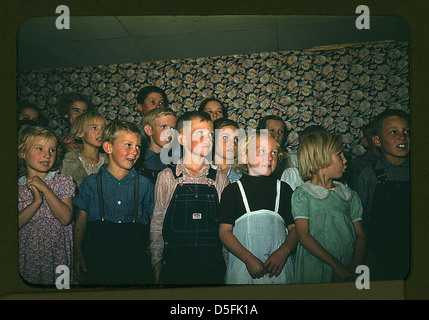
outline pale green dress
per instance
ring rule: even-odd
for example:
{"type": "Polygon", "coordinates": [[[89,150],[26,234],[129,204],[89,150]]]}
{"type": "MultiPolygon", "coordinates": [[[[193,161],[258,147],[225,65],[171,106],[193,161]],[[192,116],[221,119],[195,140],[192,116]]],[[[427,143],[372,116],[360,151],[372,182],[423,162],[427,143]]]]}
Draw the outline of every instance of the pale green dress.
{"type": "MultiPolygon", "coordinates": [[[[292,214],[295,220],[300,218],[304,219],[308,219],[309,227],[309,232],[321,246],[331,254],[344,265],[348,264],[352,258],[356,241],[356,235],[353,223],[362,219],[363,210],[360,199],[356,192],[336,181],[334,183],[336,187],[330,190],[307,181],[296,189],[292,196],[292,214]]],[[[332,281],[333,271],[331,267],[311,254],[298,242],[295,259],[295,283],[324,283],[332,281]]]]}

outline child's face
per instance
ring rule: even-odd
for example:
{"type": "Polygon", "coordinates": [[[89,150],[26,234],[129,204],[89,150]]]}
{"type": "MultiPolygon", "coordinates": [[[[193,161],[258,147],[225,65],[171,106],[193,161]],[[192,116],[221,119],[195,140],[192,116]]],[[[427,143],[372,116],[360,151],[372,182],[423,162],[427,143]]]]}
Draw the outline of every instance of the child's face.
{"type": "Polygon", "coordinates": [[[18,117],[18,120],[38,120],[38,112],[35,110],[31,108],[24,108],[21,112],[18,117]]]}
{"type": "Polygon", "coordinates": [[[137,104],[137,110],[141,112],[142,116],[144,116],[150,111],[165,106],[165,102],[163,96],[159,93],[155,92],[151,92],[147,97],[142,104],[137,104]]]}
{"type": "Polygon", "coordinates": [[[124,132],[119,132],[118,137],[111,143],[107,141],[103,143],[103,147],[105,151],[109,156],[109,162],[108,167],[115,171],[119,169],[119,170],[123,170],[130,171],[138,159],[140,155],[141,147],[141,138],[136,134],[129,132],[122,131],[124,132]]]}
{"type": "Polygon", "coordinates": [[[249,145],[247,160],[248,173],[252,176],[268,176],[272,174],[277,167],[279,151],[277,147],[277,142],[273,137],[269,136],[262,136],[257,139],[253,151],[251,146],[249,145]]]}
{"type": "Polygon", "coordinates": [[[191,121],[190,133],[185,123],[184,127],[183,132],[179,134],[179,142],[184,146],[184,150],[191,153],[199,158],[203,158],[209,155],[212,149],[213,145],[213,133],[214,135],[213,122],[211,121],[201,121],[201,119],[196,119],[191,121]]]}
{"type": "Polygon", "coordinates": [[[388,161],[394,164],[399,164],[404,162],[410,151],[410,145],[409,126],[407,120],[397,116],[392,116],[384,119],[382,126],[378,135],[374,136],[374,142],[376,146],[380,148],[381,152],[388,161]]]}
{"type": "Polygon", "coordinates": [[[226,126],[218,130],[215,141],[215,151],[216,155],[223,159],[230,160],[231,165],[232,164],[237,152],[237,149],[239,137],[239,131],[236,127],[232,126],[226,126]]]}
{"type": "Polygon", "coordinates": [[[212,121],[216,121],[214,120],[224,117],[222,107],[220,103],[216,101],[209,101],[204,108],[204,111],[210,114],[212,121]]]}
{"type": "Polygon", "coordinates": [[[347,166],[346,165],[347,160],[344,155],[343,151],[341,150],[340,152],[332,154],[332,161],[330,166],[326,168],[322,169],[321,169],[324,175],[327,179],[337,179],[341,178],[347,166]]]}
{"type": "Polygon", "coordinates": [[[69,110],[68,114],[64,117],[68,119],[70,125],[72,124],[75,118],[84,113],[88,111],[88,106],[85,102],[79,101],[74,101],[69,108],[69,110]]]}
{"type": "Polygon", "coordinates": [[[77,134],[78,137],[82,139],[83,143],[92,146],[96,148],[101,147],[102,143],[102,135],[101,137],[102,130],[105,125],[105,123],[104,119],[97,118],[90,121],[85,131],[79,134],[77,134]]]}
{"type": "Polygon", "coordinates": [[[151,127],[148,125],[145,126],[145,131],[148,136],[150,136],[151,144],[150,148],[154,151],[158,152],[165,146],[171,142],[174,136],[174,130],[176,126],[176,117],[172,115],[166,115],[156,119],[154,127],[151,127]]]}
{"type": "Polygon", "coordinates": [[[19,157],[25,160],[27,168],[27,176],[29,177],[40,174],[45,174],[49,172],[54,165],[56,160],[57,154],[57,141],[53,138],[37,138],[25,152],[25,153],[19,155],[19,157]]]}
{"type": "Polygon", "coordinates": [[[285,127],[283,122],[278,120],[267,120],[266,123],[266,128],[269,132],[270,133],[277,137],[278,140],[280,145],[282,145],[285,137],[285,127]]]}

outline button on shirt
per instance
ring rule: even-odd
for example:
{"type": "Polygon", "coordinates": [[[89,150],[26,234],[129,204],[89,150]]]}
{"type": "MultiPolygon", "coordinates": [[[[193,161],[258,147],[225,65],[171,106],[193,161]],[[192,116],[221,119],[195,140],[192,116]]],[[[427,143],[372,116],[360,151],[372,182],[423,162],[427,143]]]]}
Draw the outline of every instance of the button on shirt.
{"type": "MultiPolygon", "coordinates": [[[[104,220],[116,223],[128,223],[133,221],[134,201],[134,181],[137,177],[137,172],[133,167],[128,174],[119,181],[107,170],[107,163],[100,168],[100,172],[89,176],[83,180],[78,194],[73,200],[73,204],[82,210],[88,213],[88,222],[101,220],[99,209],[99,203],[96,176],[101,173],[104,205],[104,220]]],[[[139,194],[138,213],[136,222],[149,225],[149,216],[152,215],[154,206],[154,191],[152,183],[146,178],[141,175],[139,177],[139,194]]]]}

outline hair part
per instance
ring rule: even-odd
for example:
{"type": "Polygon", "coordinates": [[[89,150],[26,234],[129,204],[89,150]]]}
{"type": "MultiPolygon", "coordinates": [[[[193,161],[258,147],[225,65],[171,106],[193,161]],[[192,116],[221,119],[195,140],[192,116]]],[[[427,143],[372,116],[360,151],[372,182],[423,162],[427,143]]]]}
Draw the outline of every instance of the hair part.
{"type": "Polygon", "coordinates": [[[374,135],[380,135],[380,132],[382,128],[384,120],[390,117],[395,116],[404,119],[409,123],[409,114],[402,110],[396,109],[387,109],[373,118],[373,130],[374,135]]]}
{"type": "Polygon", "coordinates": [[[208,97],[201,101],[199,108],[198,106],[198,111],[200,111],[205,112],[205,108],[208,103],[211,102],[216,102],[220,104],[222,110],[223,116],[223,117],[227,118],[228,114],[228,111],[226,107],[222,101],[216,98],[212,97],[208,97]]]}
{"type": "Polygon", "coordinates": [[[141,138],[142,137],[142,133],[140,128],[134,123],[129,121],[123,120],[114,120],[110,122],[103,128],[102,133],[102,142],[108,142],[113,144],[113,143],[121,132],[126,132],[136,134],[137,136],[141,138]]]}
{"type": "Polygon", "coordinates": [[[143,120],[143,128],[147,125],[148,125],[152,128],[154,128],[156,124],[156,119],[166,116],[174,116],[177,120],[177,117],[175,113],[171,108],[167,108],[163,107],[164,108],[160,108],[154,109],[148,112],[145,116],[143,120]]]}
{"type": "Polygon", "coordinates": [[[177,121],[176,126],[178,133],[183,133],[183,130],[184,122],[189,121],[199,120],[202,122],[213,122],[210,115],[208,113],[201,111],[187,111],[180,116],[177,121]]]}
{"type": "Polygon", "coordinates": [[[278,161],[281,162],[283,155],[281,151],[282,150],[278,140],[277,140],[275,136],[270,133],[265,129],[260,130],[258,129],[252,129],[247,132],[239,141],[238,146],[237,155],[235,163],[233,167],[234,169],[243,173],[248,173],[248,164],[243,162],[241,159],[244,157],[248,157],[249,152],[256,152],[256,142],[262,138],[269,138],[269,137],[273,138],[276,143],[276,145],[278,152],[278,161]]]}
{"type": "Polygon", "coordinates": [[[74,92],[72,93],[64,94],[57,103],[56,105],[56,109],[60,115],[64,116],[68,114],[70,106],[76,101],[80,101],[84,103],[88,106],[88,111],[93,109],[92,108],[92,103],[91,105],[90,100],[86,95],[74,92]]]}
{"type": "Polygon", "coordinates": [[[299,171],[304,181],[309,180],[322,169],[329,167],[332,163],[332,155],[343,150],[343,145],[342,136],[324,131],[315,131],[307,134],[300,142],[297,154],[298,155],[299,171]]]}
{"type": "Polygon", "coordinates": [[[97,119],[102,120],[106,122],[105,118],[99,113],[95,111],[90,111],[80,115],[76,118],[72,124],[70,131],[73,136],[76,136],[77,134],[85,132],[87,129],[89,124],[93,121],[97,119]]]}

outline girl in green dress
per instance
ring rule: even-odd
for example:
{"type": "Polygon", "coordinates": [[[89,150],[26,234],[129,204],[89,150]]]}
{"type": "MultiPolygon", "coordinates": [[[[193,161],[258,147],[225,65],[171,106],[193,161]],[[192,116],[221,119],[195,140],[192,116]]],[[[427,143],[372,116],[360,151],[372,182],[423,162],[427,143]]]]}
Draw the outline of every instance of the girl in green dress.
{"type": "Polygon", "coordinates": [[[347,161],[344,156],[341,137],[327,132],[313,132],[301,141],[298,151],[299,171],[306,182],[297,188],[292,197],[292,214],[294,218],[299,243],[297,247],[295,265],[295,283],[320,283],[340,281],[350,281],[354,279],[356,267],[361,264],[364,258],[366,247],[366,239],[362,224],[362,205],[357,193],[334,179],[339,179],[345,171],[347,161]]]}

